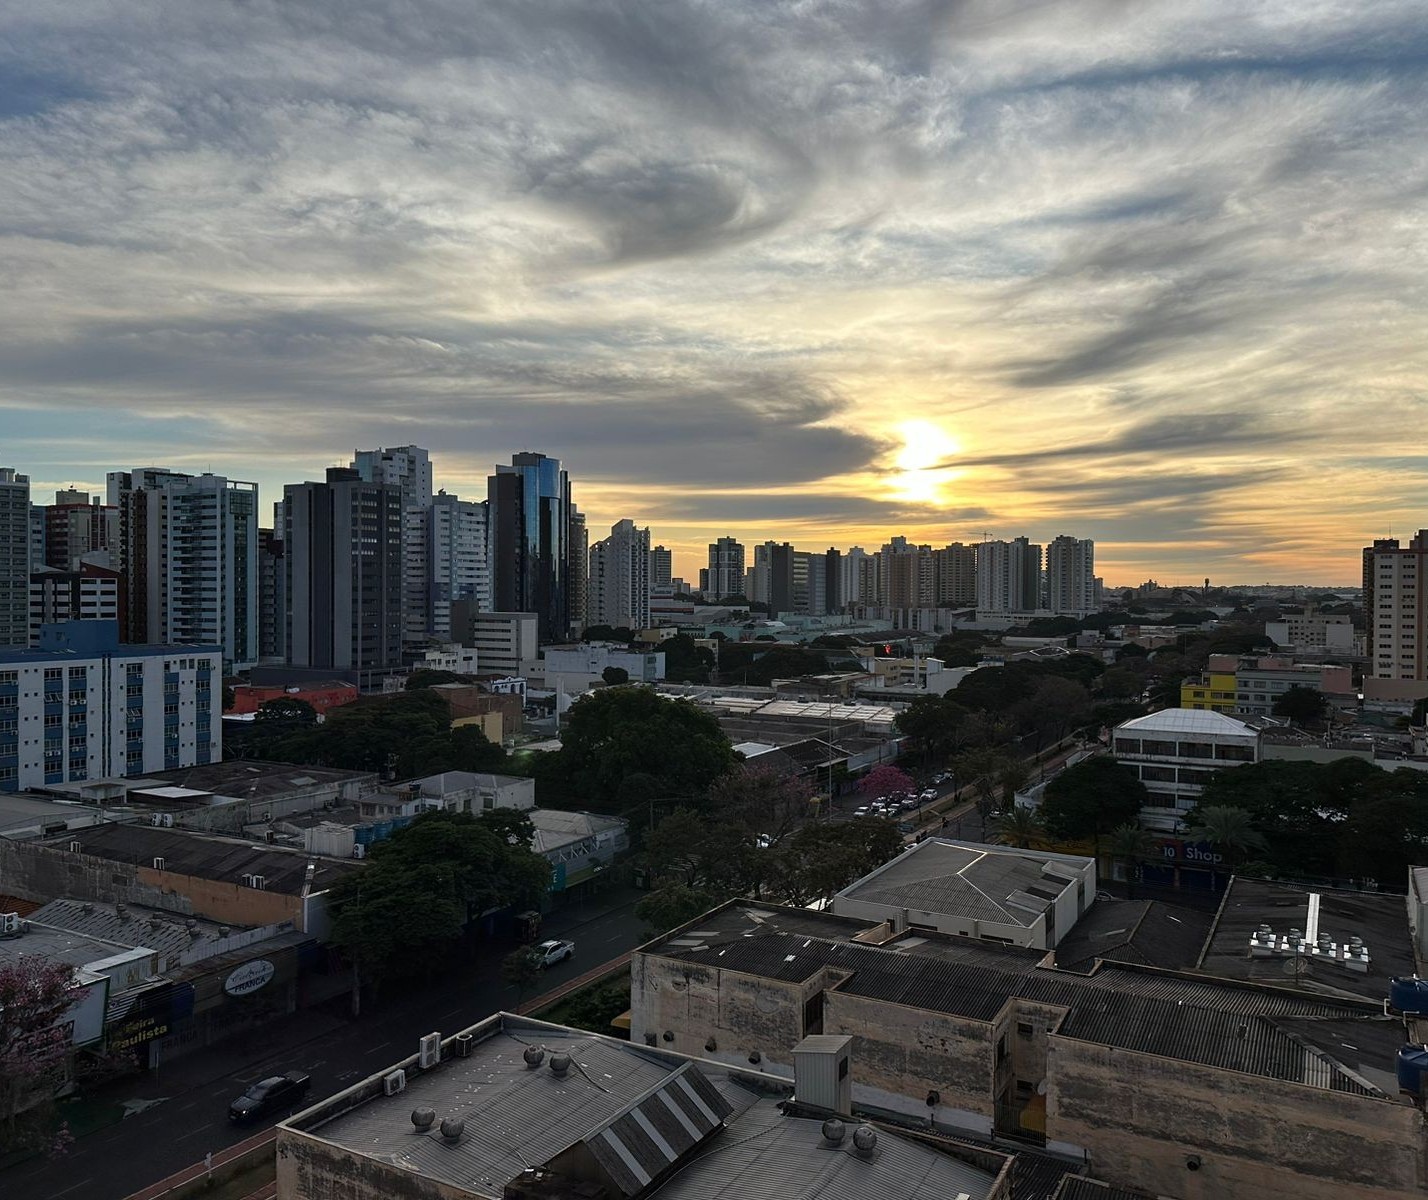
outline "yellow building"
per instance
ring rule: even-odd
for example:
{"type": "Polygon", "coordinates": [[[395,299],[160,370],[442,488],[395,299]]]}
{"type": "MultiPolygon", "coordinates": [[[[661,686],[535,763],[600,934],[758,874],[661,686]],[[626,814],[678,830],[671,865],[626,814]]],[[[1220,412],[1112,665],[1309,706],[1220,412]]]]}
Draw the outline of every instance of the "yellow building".
{"type": "Polygon", "coordinates": [[[1197,679],[1189,680],[1182,684],[1180,704],[1181,708],[1208,710],[1226,714],[1234,714],[1236,710],[1236,674],[1232,671],[1209,671],[1197,679]]]}

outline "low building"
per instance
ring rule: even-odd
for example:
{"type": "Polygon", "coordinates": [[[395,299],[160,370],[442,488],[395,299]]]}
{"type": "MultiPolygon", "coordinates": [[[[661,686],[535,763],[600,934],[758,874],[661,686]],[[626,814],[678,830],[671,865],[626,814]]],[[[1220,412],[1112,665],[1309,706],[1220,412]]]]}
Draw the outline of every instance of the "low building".
{"type": "Polygon", "coordinates": [[[810,1034],[853,1038],[853,1101],[927,1120],[938,1130],[1033,1140],[1086,1164],[1092,1174],[1113,1184],[1186,1200],[1227,1196],[1422,1198],[1428,1140],[1421,1110],[1400,1095],[1393,1065],[1404,1036],[1403,1022],[1385,1015],[1383,1002],[1103,961],[1084,973],[1058,969],[1044,952],[837,916],[740,900],[731,902],[636,950],[631,965],[631,1040],[739,1065],[756,1056],[763,1070],[790,1078],[796,1069],[789,1048],[810,1034]]]}
{"type": "Polygon", "coordinates": [[[830,908],[835,915],[887,922],[894,931],[934,931],[1023,947],[1053,949],[1096,899],[1096,861],[1085,857],[933,838],[907,848],[898,856],[834,896],[830,908]]]}
{"type": "Polygon", "coordinates": [[[521,677],[525,663],[538,657],[538,616],[534,613],[480,611],[475,601],[455,601],[452,606],[451,625],[453,635],[465,646],[475,650],[480,672],[521,677]]]}
{"type": "Polygon", "coordinates": [[[493,679],[477,683],[448,683],[435,685],[430,689],[447,700],[453,725],[458,727],[472,718],[485,718],[497,713],[500,723],[500,736],[487,739],[497,743],[520,734],[524,727],[523,707],[525,691],[525,680],[493,679]]]}
{"type": "Polygon", "coordinates": [[[838,1047],[809,1047],[810,1075],[795,1088],[744,1063],[738,1069],[658,1048],[635,1046],[594,1034],[499,1014],[451,1038],[425,1038],[416,1054],[281,1123],[277,1131],[277,1200],[383,1200],[394,1196],[455,1200],[700,1200],[722,1196],[751,1200],[861,1200],[882,1194],[902,1200],[1009,1200],[1012,1174],[1010,1156],[869,1123],[857,1125],[835,1086],[820,1086],[816,1067],[833,1066],[838,1047]]]}
{"type": "Polygon", "coordinates": [[[665,679],[666,656],[663,651],[633,651],[622,645],[592,643],[560,646],[548,646],[543,649],[541,662],[533,669],[544,681],[544,686],[553,687],[558,676],[564,689],[569,690],[602,680],[605,671],[611,668],[626,671],[630,682],[656,682],[665,679]]]}
{"type": "Polygon", "coordinates": [[[547,859],[552,868],[550,892],[554,894],[570,892],[574,895],[596,881],[621,856],[629,850],[628,822],[621,818],[583,812],[541,809],[533,809],[525,813],[535,829],[532,849],[547,859]]]}
{"type": "Polygon", "coordinates": [[[355,702],[361,694],[355,684],[340,679],[284,686],[270,685],[235,684],[232,688],[234,702],[228,712],[234,714],[256,713],[261,706],[269,701],[283,699],[302,701],[309,704],[320,716],[333,708],[355,702]]]}
{"type": "Polygon", "coordinates": [[[478,813],[498,809],[530,810],[535,804],[535,779],[486,773],[451,771],[415,780],[408,785],[422,801],[435,801],[444,810],[478,813]]]}
{"type": "Polygon", "coordinates": [[[360,864],[334,862],[291,849],[138,824],[109,824],[29,841],[0,839],[0,875],[8,891],[38,901],[67,898],[110,904],[141,905],[180,915],[202,917],[235,926],[252,927],[290,923],[295,930],[321,938],[327,934],[326,892],[344,873],[360,869],[360,864]]]}
{"type": "Polygon", "coordinates": [[[73,569],[43,567],[31,572],[29,587],[30,621],[30,645],[38,645],[43,626],[75,620],[112,620],[121,623],[125,616],[121,609],[121,576],[119,572],[100,565],[81,563],[73,569]]]}
{"type": "Polygon", "coordinates": [[[1260,734],[1256,728],[1231,716],[1211,711],[1180,708],[1163,710],[1125,722],[1114,730],[1111,747],[1115,758],[1135,771],[1150,793],[1150,802],[1142,811],[1142,823],[1150,829],[1174,832],[1197,803],[1205,784],[1217,769],[1258,761],[1260,734]]]}
{"type": "Polygon", "coordinates": [[[1258,656],[1210,655],[1205,672],[1198,678],[1184,682],[1181,688],[1181,707],[1242,715],[1271,716],[1278,699],[1293,687],[1319,692],[1332,703],[1355,706],[1357,698],[1350,666],[1326,664],[1299,664],[1284,656],[1258,656]]]}
{"type": "Polygon", "coordinates": [[[222,760],[222,648],[218,646],[162,646],[120,645],[118,621],[93,619],[43,626],[36,649],[0,649],[0,791],[11,791],[178,768],[222,760]]]}

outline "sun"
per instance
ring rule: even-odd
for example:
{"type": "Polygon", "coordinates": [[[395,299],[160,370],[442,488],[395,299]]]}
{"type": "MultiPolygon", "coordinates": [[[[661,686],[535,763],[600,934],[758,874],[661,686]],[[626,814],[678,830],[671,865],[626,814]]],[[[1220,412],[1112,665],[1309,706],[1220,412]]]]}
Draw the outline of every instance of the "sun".
{"type": "Polygon", "coordinates": [[[943,466],[959,449],[958,443],[935,423],[923,420],[903,422],[898,429],[905,443],[893,461],[900,472],[894,477],[893,485],[897,495],[907,501],[926,503],[942,503],[941,486],[956,476],[951,469],[943,466]]]}

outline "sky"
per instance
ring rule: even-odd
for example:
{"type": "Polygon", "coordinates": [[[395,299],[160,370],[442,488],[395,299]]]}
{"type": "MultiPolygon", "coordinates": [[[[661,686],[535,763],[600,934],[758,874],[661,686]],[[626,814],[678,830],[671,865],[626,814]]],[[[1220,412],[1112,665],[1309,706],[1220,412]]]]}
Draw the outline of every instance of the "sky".
{"type": "Polygon", "coordinates": [[[1428,29],[1419,0],[1056,0],[660,0],[390,0],[241,0],[7,0],[0,21],[0,460],[30,474],[36,493],[148,464],[258,481],[266,502],[364,448],[412,443],[430,448],[439,487],[480,499],[493,464],[524,448],[562,458],[595,538],[622,517],[648,525],[691,579],[715,537],[875,548],[895,533],[932,543],[1068,533],[1097,540],[1097,572],[1108,580],[1354,582],[1365,541],[1427,526],[1428,29]]]}

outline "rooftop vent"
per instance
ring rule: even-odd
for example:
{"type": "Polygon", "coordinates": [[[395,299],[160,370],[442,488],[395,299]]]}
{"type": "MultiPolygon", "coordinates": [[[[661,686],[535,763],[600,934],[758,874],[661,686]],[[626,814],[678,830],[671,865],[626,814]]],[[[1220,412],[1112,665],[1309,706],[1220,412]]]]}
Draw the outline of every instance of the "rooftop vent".
{"type": "Polygon", "coordinates": [[[464,1132],[464,1121],[458,1118],[443,1118],[440,1127],[442,1137],[446,1142],[454,1143],[460,1140],[464,1132]]]}
{"type": "Polygon", "coordinates": [[[536,1046],[528,1046],[524,1051],[522,1056],[525,1063],[532,1068],[536,1068],[543,1064],[545,1053],[544,1049],[536,1046]]]}
{"type": "Polygon", "coordinates": [[[429,1107],[418,1107],[411,1112],[411,1122],[418,1132],[428,1132],[435,1121],[436,1117],[435,1110],[429,1107]]]}
{"type": "Polygon", "coordinates": [[[870,1157],[876,1150],[878,1139],[877,1131],[869,1125],[861,1125],[853,1133],[853,1144],[856,1151],[864,1157],[870,1157]]]}
{"type": "Polygon", "coordinates": [[[834,1145],[841,1144],[846,1136],[846,1124],[838,1118],[829,1118],[822,1123],[821,1132],[825,1140],[834,1145]]]}
{"type": "Polygon", "coordinates": [[[562,1077],[567,1073],[571,1064],[571,1057],[562,1051],[551,1055],[549,1066],[552,1073],[562,1077]]]}

